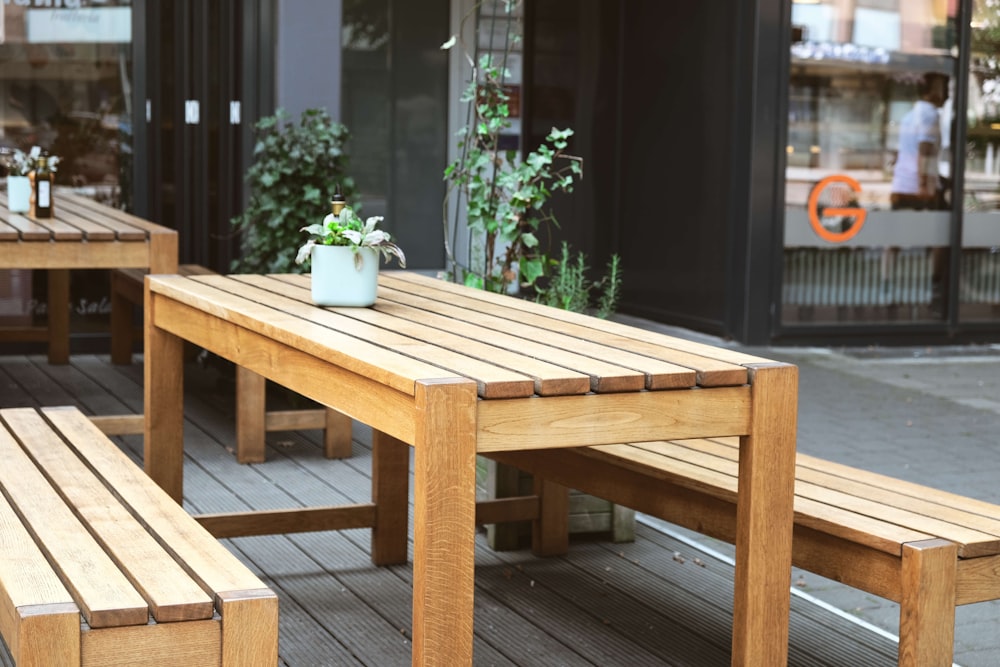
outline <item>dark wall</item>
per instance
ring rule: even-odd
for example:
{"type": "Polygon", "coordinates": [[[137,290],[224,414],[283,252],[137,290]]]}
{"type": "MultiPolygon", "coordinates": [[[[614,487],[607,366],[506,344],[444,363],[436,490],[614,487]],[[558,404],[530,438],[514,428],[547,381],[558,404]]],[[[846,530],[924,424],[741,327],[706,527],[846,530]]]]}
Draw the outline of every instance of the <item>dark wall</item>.
{"type": "Polygon", "coordinates": [[[616,164],[620,91],[619,70],[621,7],[617,0],[547,0],[528,4],[525,39],[530,67],[525,70],[526,104],[524,125],[525,147],[529,151],[537,148],[553,127],[574,129],[568,152],[583,158],[584,175],[570,194],[556,193],[550,201],[559,223],[559,228],[550,242],[549,252],[558,256],[560,241],[569,241],[573,251],[585,253],[597,279],[612,254],[617,251],[615,222],[617,218],[616,164]]]}
{"type": "Polygon", "coordinates": [[[574,128],[572,150],[584,158],[584,178],[573,193],[552,198],[561,227],[557,236],[587,254],[593,269],[600,272],[613,251],[621,255],[625,279],[621,311],[719,334],[726,328],[726,282],[733,254],[726,249],[734,240],[733,225],[746,219],[745,198],[733,190],[735,172],[745,181],[747,166],[740,167],[734,137],[739,90],[736,82],[738,2],[675,3],[658,0],[549,0],[529,5],[526,40],[531,67],[528,73],[527,149],[535,148],[552,126],[574,128]]]}
{"type": "Polygon", "coordinates": [[[621,214],[619,219],[625,280],[623,311],[704,330],[721,329],[725,320],[727,259],[733,212],[740,202],[733,201],[731,189],[733,162],[732,116],[737,111],[734,58],[736,0],[724,3],[668,3],[649,0],[624,3],[621,145],[621,214]]]}

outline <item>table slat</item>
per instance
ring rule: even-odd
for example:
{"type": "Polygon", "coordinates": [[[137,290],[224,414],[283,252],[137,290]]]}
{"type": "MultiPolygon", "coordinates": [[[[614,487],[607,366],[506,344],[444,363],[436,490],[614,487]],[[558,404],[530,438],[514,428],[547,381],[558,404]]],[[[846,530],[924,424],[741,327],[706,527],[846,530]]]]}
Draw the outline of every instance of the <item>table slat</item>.
{"type": "MultiPolygon", "coordinates": [[[[410,338],[397,332],[393,321],[383,321],[381,326],[356,319],[352,315],[369,309],[353,308],[330,310],[318,309],[310,303],[293,299],[281,294],[251,285],[252,277],[244,276],[230,277],[215,275],[198,277],[199,281],[238,296],[244,297],[295,318],[302,318],[311,323],[330,327],[338,332],[381,346],[386,350],[422,360],[440,368],[436,376],[464,376],[477,381],[480,395],[485,398],[508,398],[531,396],[534,392],[534,380],[524,374],[504,368],[488,361],[467,356],[456,350],[439,344],[435,341],[410,338]]],[[[262,278],[263,285],[268,283],[268,278],[262,278]]],[[[271,281],[280,290],[281,285],[271,281]]]]}
{"type": "Polygon", "coordinates": [[[349,371],[374,378],[395,389],[413,395],[414,389],[413,383],[421,379],[454,376],[440,368],[391,351],[365,340],[344,334],[325,326],[270,309],[263,309],[246,299],[204,283],[201,276],[188,278],[174,275],[157,275],[148,278],[152,291],[245,328],[250,331],[292,346],[313,356],[333,360],[349,371]]]}

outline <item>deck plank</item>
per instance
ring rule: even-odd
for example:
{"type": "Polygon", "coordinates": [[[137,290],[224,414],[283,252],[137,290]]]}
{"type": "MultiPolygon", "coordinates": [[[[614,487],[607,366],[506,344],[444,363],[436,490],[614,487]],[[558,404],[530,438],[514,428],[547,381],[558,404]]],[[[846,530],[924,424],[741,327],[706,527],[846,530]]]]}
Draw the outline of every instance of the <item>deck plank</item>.
{"type": "MultiPolygon", "coordinates": [[[[656,664],[701,667],[729,664],[733,569],[730,564],[696,552],[675,538],[639,524],[634,544],[576,540],[568,556],[539,560],[526,551],[493,552],[480,535],[476,545],[475,658],[476,665],[611,665],[656,664]]],[[[412,566],[371,566],[369,530],[230,538],[222,541],[280,596],[279,651],[282,665],[409,665],[412,566]]],[[[366,426],[354,424],[354,456],[334,461],[323,456],[321,432],[269,432],[266,463],[241,466],[235,462],[234,389],[226,364],[190,365],[186,368],[185,507],[192,512],[226,511],[314,503],[366,502],[370,496],[371,432],[366,426]]],[[[141,412],[142,365],[112,366],[108,355],[73,355],[68,366],[49,366],[43,356],[0,356],[0,406],[75,404],[88,413],[141,412]]],[[[793,597],[790,666],[845,667],[895,665],[895,643],[820,608],[793,597]]],[[[121,436],[113,439],[138,463],[142,455],[142,436],[121,436]]],[[[0,650],[0,666],[11,664],[0,650]]],[[[289,400],[273,387],[270,395],[289,400]]]]}

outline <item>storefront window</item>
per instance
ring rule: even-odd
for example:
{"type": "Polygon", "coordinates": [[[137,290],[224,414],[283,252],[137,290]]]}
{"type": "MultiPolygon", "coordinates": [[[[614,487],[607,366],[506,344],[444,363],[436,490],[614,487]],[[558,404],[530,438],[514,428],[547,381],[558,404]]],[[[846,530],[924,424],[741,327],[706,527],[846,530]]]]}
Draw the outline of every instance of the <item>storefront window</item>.
{"type": "MultiPolygon", "coordinates": [[[[115,206],[126,206],[130,200],[131,140],[130,103],[132,68],[130,0],[1,0],[0,5],[0,164],[15,148],[27,152],[35,145],[60,158],[56,175],[56,187],[71,187],[80,193],[115,206]]],[[[0,325],[19,325],[45,321],[45,272],[0,271],[0,325]]],[[[75,275],[71,282],[74,330],[100,329],[107,326],[107,272],[86,272],[99,274],[92,277],[75,275]]]]}
{"type": "Polygon", "coordinates": [[[98,199],[117,204],[121,199],[122,174],[130,147],[131,2],[127,0],[94,2],[87,0],[5,0],[0,7],[0,148],[29,150],[34,144],[60,157],[57,185],[75,186],[98,199]]]}
{"type": "Polygon", "coordinates": [[[947,314],[947,261],[951,224],[952,103],[956,71],[955,2],[947,0],[835,0],[792,4],[793,40],[790,65],[782,324],[938,321],[947,314]]]}
{"type": "Polygon", "coordinates": [[[1000,318],[1000,202],[1000,81],[1000,6],[987,0],[974,0],[972,22],[972,50],[968,74],[969,90],[967,144],[964,180],[962,249],[960,271],[959,312],[962,319],[970,321],[1000,318]]]}

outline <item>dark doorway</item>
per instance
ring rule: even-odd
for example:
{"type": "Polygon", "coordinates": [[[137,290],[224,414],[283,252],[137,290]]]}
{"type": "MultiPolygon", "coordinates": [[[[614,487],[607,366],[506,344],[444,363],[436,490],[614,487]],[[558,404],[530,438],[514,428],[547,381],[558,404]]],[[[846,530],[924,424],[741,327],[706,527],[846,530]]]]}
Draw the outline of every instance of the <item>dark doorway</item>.
{"type": "Polygon", "coordinates": [[[259,76],[268,60],[266,33],[274,21],[271,1],[243,2],[236,0],[165,0],[144,4],[142,59],[146,75],[138,106],[137,125],[147,128],[135,143],[138,163],[135,212],[179,231],[180,263],[197,263],[225,273],[238,247],[229,221],[242,207],[242,180],[254,119],[273,110],[261,107],[259,100],[270,98],[272,76],[259,76]]]}

